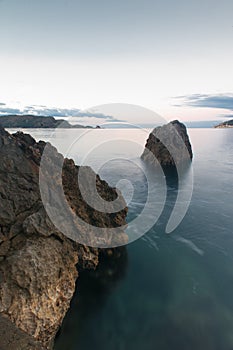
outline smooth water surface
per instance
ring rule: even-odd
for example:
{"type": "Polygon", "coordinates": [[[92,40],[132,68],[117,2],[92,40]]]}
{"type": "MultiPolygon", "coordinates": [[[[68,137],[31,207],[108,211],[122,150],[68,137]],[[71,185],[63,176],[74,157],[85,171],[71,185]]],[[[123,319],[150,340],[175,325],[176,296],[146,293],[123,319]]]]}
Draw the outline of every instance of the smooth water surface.
{"type": "MultiPolygon", "coordinates": [[[[178,189],[177,177],[170,176],[167,181],[168,190],[165,208],[155,225],[144,236],[127,246],[127,254],[111,262],[103,262],[96,273],[84,272],[78,280],[76,293],[55,345],[55,349],[78,350],[172,350],[233,350],[233,344],[233,154],[233,129],[188,129],[194,153],[193,166],[193,177],[194,183],[192,199],[187,213],[181,224],[169,236],[165,232],[166,224],[175,202],[178,189]]],[[[66,155],[75,159],[78,164],[84,162],[100,172],[102,177],[114,185],[123,178],[131,181],[134,191],[127,182],[125,194],[129,201],[129,221],[140,214],[145,203],[148,189],[142,163],[139,158],[148,135],[149,131],[133,129],[131,130],[60,130],[54,135],[52,131],[44,130],[29,130],[38,139],[49,139],[66,155]]],[[[159,192],[160,180],[155,177],[155,195],[159,192]]]]}

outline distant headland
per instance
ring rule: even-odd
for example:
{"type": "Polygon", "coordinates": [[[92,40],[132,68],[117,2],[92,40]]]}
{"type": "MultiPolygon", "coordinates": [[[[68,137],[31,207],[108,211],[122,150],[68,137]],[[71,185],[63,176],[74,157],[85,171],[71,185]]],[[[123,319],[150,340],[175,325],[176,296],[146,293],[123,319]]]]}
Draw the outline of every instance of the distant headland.
{"type": "MultiPolygon", "coordinates": [[[[94,128],[91,126],[85,126],[77,124],[73,125],[71,124],[67,121],[63,119],[55,119],[55,118],[51,116],[47,117],[47,116],[25,115],[3,115],[5,116],[0,116],[0,124],[5,128],[61,128],[65,129],[80,128],[94,128]]],[[[96,128],[101,128],[98,126],[96,126],[96,128]]]]}
{"type": "Polygon", "coordinates": [[[233,128],[233,118],[232,120],[226,121],[219,124],[214,127],[216,128],[233,128]]]}

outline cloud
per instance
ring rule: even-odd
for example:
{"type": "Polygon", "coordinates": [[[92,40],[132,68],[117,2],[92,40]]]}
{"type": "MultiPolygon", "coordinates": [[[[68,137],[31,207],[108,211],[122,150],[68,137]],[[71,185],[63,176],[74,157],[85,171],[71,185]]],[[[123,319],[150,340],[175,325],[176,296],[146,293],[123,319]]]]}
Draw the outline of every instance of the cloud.
{"type": "Polygon", "coordinates": [[[224,109],[228,110],[233,111],[233,94],[218,94],[214,95],[214,94],[210,95],[206,94],[192,94],[194,95],[182,96],[176,97],[176,99],[181,100],[181,104],[176,104],[176,106],[187,106],[203,108],[211,108],[224,109]]]}
{"type": "Polygon", "coordinates": [[[229,119],[227,118],[232,119],[233,119],[233,115],[225,115],[222,117],[229,119]]]}
{"type": "Polygon", "coordinates": [[[20,109],[14,108],[0,107],[0,115],[14,114],[18,114],[20,113],[20,109]]]}
{"type": "Polygon", "coordinates": [[[113,122],[114,118],[112,116],[106,115],[100,113],[88,112],[84,112],[80,111],[80,112],[74,115],[74,116],[83,117],[96,118],[101,119],[105,119],[112,120],[113,122]]]}
{"type": "Polygon", "coordinates": [[[53,108],[49,108],[45,106],[37,106],[33,105],[31,106],[27,106],[22,109],[24,110],[21,110],[20,114],[31,114],[39,116],[45,116],[62,117],[66,117],[75,116],[81,111],[78,109],[71,109],[53,108]]]}
{"type": "Polygon", "coordinates": [[[49,116],[65,118],[66,117],[91,118],[95,118],[100,119],[106,121],[121,121],[111,116],[96,112],[83,111],[79,109],[73,108],[69,109],[59,108],[49,108],[45,106],[40,105],[36,106],[37,105],[26,106],[22,109],[17,108],[13,108],[7,107],[5,103],[0,103],[0,116],[12,114],[22,115],[29,114],[37,116],[49,116]]]}

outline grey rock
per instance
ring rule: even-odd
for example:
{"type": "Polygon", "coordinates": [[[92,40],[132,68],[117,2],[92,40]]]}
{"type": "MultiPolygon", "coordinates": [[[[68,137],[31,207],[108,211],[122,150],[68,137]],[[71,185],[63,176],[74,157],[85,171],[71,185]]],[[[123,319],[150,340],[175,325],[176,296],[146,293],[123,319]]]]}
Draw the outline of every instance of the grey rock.
{"type": "Polygon", "coordinates": [[[181,123],[177,120],[156,128],[151,132],[147,141],[145,147],[144,151],[141,157],[147,163],[155,165],[159,163],[162,167],[173,166],[177,164],[190,162],[193,157],[192,149],[187,132],[185,125],[181,123]]]}

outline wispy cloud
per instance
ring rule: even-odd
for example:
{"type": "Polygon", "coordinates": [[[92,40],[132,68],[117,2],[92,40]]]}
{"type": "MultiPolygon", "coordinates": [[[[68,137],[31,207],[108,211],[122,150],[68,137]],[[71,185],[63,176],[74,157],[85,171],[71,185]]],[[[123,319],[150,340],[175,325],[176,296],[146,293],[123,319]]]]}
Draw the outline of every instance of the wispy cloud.
{"type": "Polygon", "coordinates": [[[233,119],[233,114],[229,115],[223,115],[225,116],[223,117],[229,119],[227,118],[232,119],[233,119]]]}
{"type": "Polygon", "coordinates": [[[23,115],[28,114],[29,114],[37,116],[49,116],[65,118],[66,117],[91,118],[95,118],[104,120],[105,121],[119,121],[119,120],[112,116],[96,112],[83,111],[79,109],[73,108],[69,109],[59,108],[49,108],[45,106],[40,105],[36,106],[37,105],[25,106],[25,107],[21,109],[17,108],[12,108],[8,106],[4,103],[0,103],[0,116],[11,114],[23,115]]]}
{"type": "Polygon", "coordinates": [[[231,111],[233,111],[233,94],[202,94],[192,94],[194,95],[180,96],[175,98],[180,102],[175,104],[177,106],[187,106],[203,108],[210,108],[225,109],[231,111]]]}
{"type": "Polygon", "coordinates": [[[23,108],[20,114],[28,114],[45,116],[62,117],[67,117],[76,116],[80,111],[79,109],[71,108],[72,109],[56,108],[49,108],[45,106],[37,106],[33,105],[31,106],[27,106],[23,108]]]}
{"type": "Polygon", "coordinates": [[[1,104],[0,107],[0,115],[15,114],[20,114],[20,109],[15,108],[1,107],[3,104],[1,104]]]}

